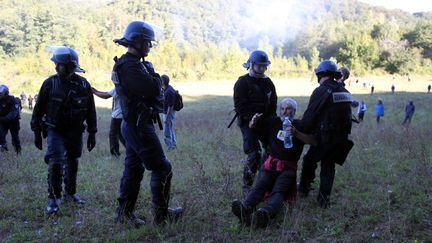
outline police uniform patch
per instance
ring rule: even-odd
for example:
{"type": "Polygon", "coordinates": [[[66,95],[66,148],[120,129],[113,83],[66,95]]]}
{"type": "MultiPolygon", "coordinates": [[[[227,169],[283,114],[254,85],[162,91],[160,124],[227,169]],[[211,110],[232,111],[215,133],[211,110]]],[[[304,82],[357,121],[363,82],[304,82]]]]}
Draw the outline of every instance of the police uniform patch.
{"type": "Polygon", "coordinates": [[[348,92],[335,92],[332,94],[333,98],[333,103],[339,103],[352,102],[352,97],[350,93],[348,92]]]}

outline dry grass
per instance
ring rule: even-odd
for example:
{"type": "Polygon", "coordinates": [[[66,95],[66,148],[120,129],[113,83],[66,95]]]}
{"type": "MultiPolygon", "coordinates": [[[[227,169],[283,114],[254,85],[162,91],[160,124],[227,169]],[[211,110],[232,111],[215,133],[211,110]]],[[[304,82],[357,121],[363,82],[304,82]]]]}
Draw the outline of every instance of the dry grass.
{"type": "MultiPolygon", "coordinates": [[[[177,115],[176,126],[179,149],[166,152],[173,165],[172,206],[181,205],[187,209],[182,221],[162,229],[149,225],[137,230],[128,225],[114,225],[112,221],[123,164],[122,159],[114,159],[109,155],[108,136],[110,110],[101,103],[98,112],[99,131],[97,135],[98,145],[91,154],[85,151],[81,159],[78,182],[78,192],[88,203],[83,208],[64,203],[56,220],[48,219],[44,212],[47,200],[46,187],[47,166],[43,163],[43,152],[36,150],[32,144],[32,135],[29,129],[29,113],[23,114],[21,135],[23,144],[23,154],[17,158],[13,153],[0,153],[0,239],[5,242],[36,241],[138,241],[151,242],[161,241],[214,242],[254,242],[343,241],[347,242],[388,241],[406,242],[410,241],[429,242],[432,238],[432,163],[431,130],[432,114],[430,108],[432,96],[422,93],[379,94],[383,99],[387,111],[382,123],[376,125],[372,110],[377,96],[354,94],[355,99],[364,99],[368,107],[364,123],[354,126],[352,136],[356,144],[345,165],[337,168],[331,208],[323,211],[315,203],[316,191],[307,199],[299,199],[292,209],[285,208],[268,229],[255,231],[248,228],[239,228],[237,220],[230,212],[230,201],[240,196],[242,147],[239,128],[225,129],[232,115],[227,113],[232,109],[232,81],[226,96],[195,95],[185,91],[186,107],[177,115]],[[401,126],[404,106],[409,99],[414,99],[416,111],[410,128],[401,126]]],[[[145,173],[136,210],[138,215],[150,218],[149,173],[145,173]]],[[[300,94],[309,94],[315,84],[311,82],[310,87],[297,87],[297,83],[287,84],[287,90],[277,83],[280,97],[294,93],[294,87],[303,92],[298,95],[301,116],[309,98],[300,94]]]]}

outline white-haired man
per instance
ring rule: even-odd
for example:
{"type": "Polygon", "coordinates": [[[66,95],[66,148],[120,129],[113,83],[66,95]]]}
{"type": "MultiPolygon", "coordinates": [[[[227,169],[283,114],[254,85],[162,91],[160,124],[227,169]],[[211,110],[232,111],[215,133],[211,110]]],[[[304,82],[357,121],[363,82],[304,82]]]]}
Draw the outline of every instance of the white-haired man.
{"type": "Polygon", "coordinates": [[[267,226],[271,218],[275,217],[278,212],[282,207],[285,200],[291,202],[295,200],[296,194],[296,178],[297,162],[300,157],[305,143],[317,145],[314,137],[300,132],[293,127],[289,127],[284,132],[282,124],[285,117],[287,117],[292,121],[295,115],[297,108],[297,102],[290,98],[285,98],[280,103],[280,116],[274,116],[267,118],[261,118],[262,114],[256,113],[253,117],[249,124],[250,128],[253,129],[260,118],[268,138],[270,150],[269,156],[262,165],[257,181],[243,202],[237,199],[232,202],[232,212],[240,219],[240,223],[249,226],[252,222],[254,227],[258,228],[262,228],[267,226]],[[285,132],[292,136],[293,147],[288,149],[284,147],[284,140],[285,132]],[[265,207],[260,208],[254,212],[255,208],[264,198],[268,199],[265,207]]]}

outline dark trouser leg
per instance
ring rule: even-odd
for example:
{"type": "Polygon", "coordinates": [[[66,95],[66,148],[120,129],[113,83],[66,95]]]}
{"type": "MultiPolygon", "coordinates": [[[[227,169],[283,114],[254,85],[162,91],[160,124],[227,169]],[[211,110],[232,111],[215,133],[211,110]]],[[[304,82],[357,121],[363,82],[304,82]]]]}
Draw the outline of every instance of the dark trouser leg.
{"type": "Polygon", "coordinates": [[[5,123],[0,123],[0,152],[7,151],[6,136],[9,129],[9,126],[5,123]]]}
{"type": "Polygon", "coordinates": [[[74,195],[76,192],[78,165],[79,164],[78,159],[81,155],[82,151],[82,133],[69,133],[65,135],[66,161],[64,168],[64,176],[65,190],[66,194],[70,195],[74,195]]]}
{"type": "Polygon", "coordinates": [[[66,159],[65,155],[66,151],[65,141],[68,139],[63,135],[61,135],[57,132],[51,129],[48,130],[47,143],[48,145],[46,153],[45,158],[46,163],[48,163],[48,186],[49,198],[61,198],[61,194],[62,188],[61,186],[62,182],[62,174],[63,165],[66,159]]]}
{"type": "Polygon", "coordinates": [[[121,210],[127,212],[133,212],[138,195],[140,189],[140,185],[143,177],[144,171],[144,166],[143,164],[133,149],[126,145],[126,156],[124,165],[125,165],[120,185],[120,196],[118,199],[120,206],[121,210]]]}
{"type": "Polygon", "coordinates": [[[170,197],[170,191],[172,175],[171,169],[171,165],[167,160],[166,162],[165,169],[158,171],[153,171],[152,173],[150,185],[152,194],[152,204],[155,214],[154,213],[155,221],[157,224],[161,223],[167,218],[168,214],[168,208],[170,197]]]}
{"type": "Polygon", "coordinates": [[[10,131],[12,140],[12,144],[14,148],[16,153],[20,153],[21,151],[21,145],[20,141],[19,136],[20,125],[19,120],[16,120],[15,122],[14,120],[10,127],[10,131]]]}
{"type": "Polygon", "coordinates": [[[62,168],[64,161],[54,160],[56,159],[50,159],[48,163],[48,188],[49,198],[54,199],[56,199],[61,198],[62,184],[62,168]]]}
{"type": "Polygon", "coordinates": [[[306,154],[303,159],[303,163],[301,172],[301,176],[300,180],[299,191],[304,195],[302,196],[307,196],[308,193],[313,182],[315,178],[315,172],[317,168],[318,158],[318,154],[317,156],[318,151],[316,147],[311,146],[306,154]]]}
{"type": "Polygon", "coordinates": [[[253,184],[255,175],[261,163],[261,147],[259,143],[259,134],[250,129],[247,124],[240,127],[242,133],[243,141],[243,149],[247,156],[247,160],[244,167],[243,174],[243,184],[244,182],[243,191],[244,196],[249,192],[250,188],[253,184]]]}
{"type": "Polygon", "coordinates": [[[67,159],[67,163],[65,163],[64,168],[64,176],[65,190],[68,195],[74,195],[76,192],[77,177],[78,165],[78,159],[67,159]]]}
{"type": "Polygon", "coordinates": [[[121,127],[122,119],[116,119],[116,127],[117,125],[119,139],[122,144],[124,147],[125,149],[126,147],[126,142],[121,132],[121,127]]]}
{"type": "Polygon", "coordinates": [[[381,122],[380,121],[380,116],[377,116],[376,119],[377,123],[381,122]]]}
{"type": "Polygon", "coordinates": [[[322,207],[328,207],[334,179],[335,175],[335,163],[334,163],[330,161],[324,160],[321,162],[320,183],[320,187],[318,197],[318,201],[322,207]]]}
{"type": "Polygon", "coordinates": [[[157,209],[165,214],[167,210],[168,206],[171,182],[172,175],[170,162],[166,158],[164,154],[159,140],[154,130],[153,124],[149,123],[148,126],[138,129],[134,125],[123,121],[122,126],[122,133],[127,140],[126,147],[125,171],[123,175],[121,186],[121,191],[119,201],[129,201],[135,203],[139,190],[139,185],[143,175],[144,169],[144,164],[147,169],[152,171],[151,186],[153,207],[157,209]]]}
{"type": "Polygon", "coordinates": [[[247,208],[253,208],[261,202],[264,198],[265,193],[268,192],[272,191],[277,175],[263,170],[261,170],[257,179],[257,181],[255,185],[251,190],[247,196],[244,203],[247,208]]]}
{"type": "Polygon", "coordinates": [[[362,121],[363,121],[364,117],[364,112],[360,112],[359,115],[359,120],[362,121]]]}
{"type": "Polygon", "coordinates": [[[296,171],[287,170],[285,171],[284,171],[279,175],[277,177],[272,190],[270,197],[267,202],[267,206],[265,208],[269,212],[271,217],[274,217],[279,211],[283,205],[285,198],[289,191],[296,182],[295,177],[296,179],[296,171]]]}
{"type": "Polygon", "coordinates": [[[119,156],[120,155],[119,150],[119,138],[121,138],[123,144],[124,144],[124,140],[121,135],[120,132],[121,119],[112,118],[111,120],[110,127],[109,137],[110,149],[111,154],[115,156],[119,156]]]}

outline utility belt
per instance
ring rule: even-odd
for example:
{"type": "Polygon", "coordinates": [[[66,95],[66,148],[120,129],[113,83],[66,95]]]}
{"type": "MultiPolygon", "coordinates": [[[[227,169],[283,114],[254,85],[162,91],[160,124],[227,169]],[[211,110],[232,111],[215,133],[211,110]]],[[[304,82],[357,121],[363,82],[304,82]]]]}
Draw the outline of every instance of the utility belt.
{"type": "Polygon", "coordinates": [[[82,132],[84,131],[86,127],[84,123],[84,120],[78,120],[74,119],[74,120],[64,118],[54,118],[47,116],[46,116],[42,118],[42,132],[44,136],[45,137],[46,137],[48,128],[49,129],[53,129],[57,131],[71,131],[82,132]]]}
{"type": "Polygon", "coordinates": [[[161,131],[162,129],[163,131],[162,123],[159,115],[158,110],[151,106],[150,106],[144,102],[139,102],[134,108],[129,111],[127,117],[124,117],[125,120],[133,124],[138,128],[142,128],[149,124],[153,123],[157,123],[161,131]]]}

